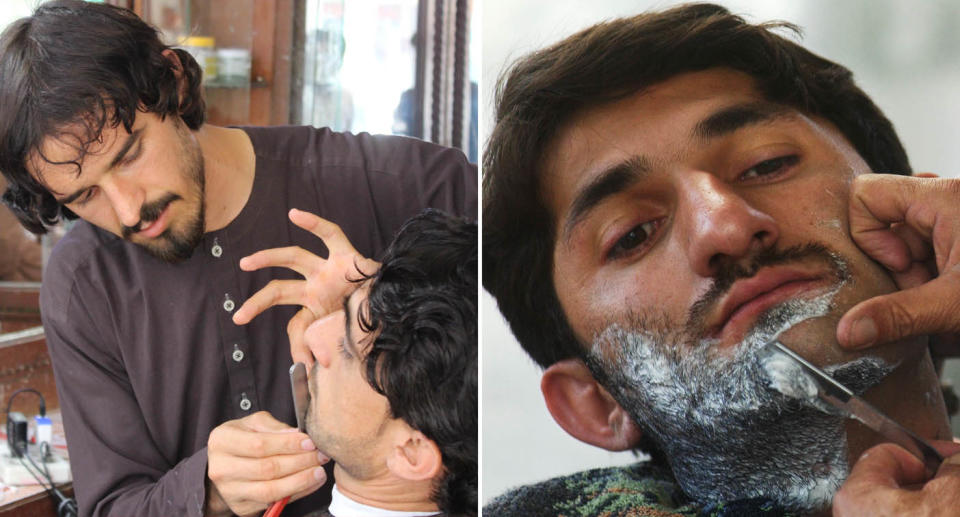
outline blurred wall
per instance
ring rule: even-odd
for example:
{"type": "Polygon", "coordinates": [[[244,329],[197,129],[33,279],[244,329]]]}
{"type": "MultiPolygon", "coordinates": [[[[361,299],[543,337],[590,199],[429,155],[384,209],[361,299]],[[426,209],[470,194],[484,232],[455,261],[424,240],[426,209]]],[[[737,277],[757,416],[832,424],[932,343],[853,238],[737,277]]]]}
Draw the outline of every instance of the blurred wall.
{"type": "MultiPolygon", "coordinates": [[[[960,3],[944,0],[917,2],[885,0],[824,0],[754,1],[718,1],[754,23],[778,19],[796,23],[804,29],[803,44],[811,50],[852,69],[861,86],[893,121],[917,171],[929,171],[951,177],[960,177],[960,159],[955,155],[960,133],[960,3]]],[[[484,292],[482,300],[483,379],[482,384],[482,502],[486,502],[510,487],[588,468],[635,461],[629,453],[611,453],[581,443],[566,435],[548,415],[539,392],[539,369],[526,357],[508,330],[491,296],[484,292]]],[[[528,52],[543,47],[575,31],[602,20],[668,6],[673,3],[636,0],[555,0],[550,2],[523,0],[483,0],[482,141],[489,137],[495,81],[508,63],[528,52]]],[[[956,359],[948,368],[960,386],[960,365],[956,359]]],[[[960,435],[960,418],[954,418],[954,433],[960,435]]]]}

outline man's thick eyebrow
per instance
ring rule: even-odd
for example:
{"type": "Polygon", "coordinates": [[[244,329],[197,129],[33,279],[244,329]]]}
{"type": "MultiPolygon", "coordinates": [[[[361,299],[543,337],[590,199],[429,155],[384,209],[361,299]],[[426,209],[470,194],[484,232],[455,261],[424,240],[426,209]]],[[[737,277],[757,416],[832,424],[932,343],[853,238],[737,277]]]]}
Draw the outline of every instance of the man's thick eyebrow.
{"type": "MultiPolygon", "coordinates": [[[[127,138],[118,152],[108,165],[107,170],[113,169],[118,164],[122,161],[125,156],[140,137],[142,133],[142,128],[133,131],[127,138]]],[[[90,186],[85,186],[64,197],[56,200],[59,203],[65,205],[71,203],[81,196],[90,186]]]]}
{"type": "Polygon", "coordinates": [[[794,118],[794,111],[784,106],[769,102],[751,102],[749,103],[737,104],[720,109],[698,123],[693,130],[694,137],[701,140],[711,139],[727,135],[745,127],[781,119],[794,118]]]}
{"type": "Polygon", "coordinates": [[[120,163],[128,152],[140,137],[142,133],[142,128],[133,131],[128,137],[118,152],[111,161],[108,166],[108,170],[113,169],[116,165],[120,163]]]}
{"type": "Polygon", "coordinates": [[[648,161],[645,157],[637,155],[609,167],[599,174],[577,194],[568,213],[563,230],[563,240],[568,239],[570,233],[583,219],[589,211],[606,199],[622,191],[630,185],[640,181],[651,169],[648,161]]]}
{"type": "Polygon", "coordinates": [[[351,332],[352,326],[351,312],[349,303],[352,293],[344,297],[342,303],[345,316],[345,332],[344,345],[351,356],[358,357],[351,332]]]}

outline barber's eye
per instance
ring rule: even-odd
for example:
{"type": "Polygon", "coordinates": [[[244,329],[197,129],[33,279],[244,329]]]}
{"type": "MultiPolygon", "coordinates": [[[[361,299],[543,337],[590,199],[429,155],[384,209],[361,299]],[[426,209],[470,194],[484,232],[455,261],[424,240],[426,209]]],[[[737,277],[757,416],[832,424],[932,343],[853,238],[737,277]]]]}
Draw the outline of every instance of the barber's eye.
{"type": "Polygon", "coordinates": [[[746,170],[741,174],[740,179],[749,179],[766,176],[773,175],[795,164],[799,161],[799,156],[795,155],[787,155],[763,161],[746,170]]]}
{"type": "Polygon", "coordinates": [[[655,231],[658,224],[656,220],[637,225],[617,240],[608,253],[608,259],[617,259],[630,253],[643,246],[655,231]]]}
{"type": "Polygon", "coordinates": [[[77,205],[82,206],[91,200],[94,196],[96,192],[97,188],[96,187],[92,187],[85,190],[82,195],[73,202],[77,205]]]}

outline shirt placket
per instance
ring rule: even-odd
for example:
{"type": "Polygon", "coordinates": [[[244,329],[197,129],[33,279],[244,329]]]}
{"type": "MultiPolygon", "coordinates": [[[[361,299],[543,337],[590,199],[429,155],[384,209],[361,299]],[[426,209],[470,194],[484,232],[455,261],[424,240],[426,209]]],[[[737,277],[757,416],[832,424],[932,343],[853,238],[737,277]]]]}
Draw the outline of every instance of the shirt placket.
{"type": "Polygon", "coordinates": [[[254,374],[253,356],[250,352],[249,341],[246,326],[233,324],[232,317],[240,305],[240,289],[237,269],[240,258],[234,251],[226,232],[220,231],[205,236],[206,252],[212,265],[214,293],[212,302],[216,304],[219,324],[221,332],[219,346],[223,355],[229,381],[231,408],[238,419],[260,410],[259,399],[254,374]]]}

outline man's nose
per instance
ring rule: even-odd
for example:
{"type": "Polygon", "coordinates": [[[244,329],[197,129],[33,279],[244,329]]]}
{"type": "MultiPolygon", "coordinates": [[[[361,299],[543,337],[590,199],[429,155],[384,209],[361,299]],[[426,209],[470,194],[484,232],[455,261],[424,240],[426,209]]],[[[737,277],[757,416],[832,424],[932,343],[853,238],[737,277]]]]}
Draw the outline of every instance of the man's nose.
{"type": "Polygon", "coordinates": [[[705,277],[713,276],[724,261],[741,259],[773,245],[779,237],[779,229],[775,220],[768,214],[756,209],[731,186],[711,173],[699,172],[692,174],[681,188],[681,200],[685,203],[688,216],[688,256],[693,270],[699,275],[705,277]]]}
{"type": "Polygon", "coordinates": [[[142,190],[133,181],[114,175],[104,181],[101,187],[108,199],[119,221],[123,226],[134,227],[140,222],[140,213],[145,198],[142,190]]]}
{"type": "Polygon", "coordinates": [[[314,356],[316,363],[322,368],[330,368],[332,356],[344,337],[343,312],[337,311],[316,320],[308,326],[304,334],[304,341],[314,356]]]}

